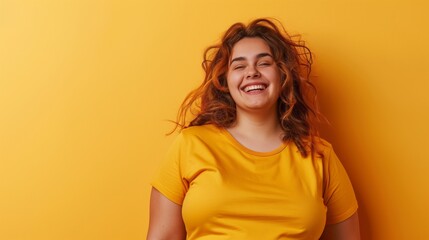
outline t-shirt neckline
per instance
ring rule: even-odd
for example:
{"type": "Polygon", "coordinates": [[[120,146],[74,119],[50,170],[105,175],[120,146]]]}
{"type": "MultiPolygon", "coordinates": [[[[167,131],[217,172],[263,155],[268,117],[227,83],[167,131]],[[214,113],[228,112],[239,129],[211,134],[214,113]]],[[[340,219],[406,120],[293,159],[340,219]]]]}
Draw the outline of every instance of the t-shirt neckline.
{"type": "Polygon", "coordinates": [[[222,135],[228,139],[233,145],[242,151],[255,156],[266,157],[275,155],[281,152],[286,148],[287,144],[286,142],[283,142],[280,146],[273,150],[272,151],[264,152],[255,151],[246,147],[239,142],[238,140],[233,137],[229,131],[225,128],[221,127],[219,129],[222,135]]]}

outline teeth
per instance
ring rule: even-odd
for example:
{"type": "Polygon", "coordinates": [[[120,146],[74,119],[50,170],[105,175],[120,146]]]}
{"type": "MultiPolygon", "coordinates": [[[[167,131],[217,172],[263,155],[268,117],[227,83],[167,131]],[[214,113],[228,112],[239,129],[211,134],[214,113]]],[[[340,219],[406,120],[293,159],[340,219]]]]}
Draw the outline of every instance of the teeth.
{"type": "Polygon", "coordinates": [[[263,85],[251,85],[244,88],[245,93],[246,92],[249,92],[255,90],[264,90],[266,87],[263,85]]]}

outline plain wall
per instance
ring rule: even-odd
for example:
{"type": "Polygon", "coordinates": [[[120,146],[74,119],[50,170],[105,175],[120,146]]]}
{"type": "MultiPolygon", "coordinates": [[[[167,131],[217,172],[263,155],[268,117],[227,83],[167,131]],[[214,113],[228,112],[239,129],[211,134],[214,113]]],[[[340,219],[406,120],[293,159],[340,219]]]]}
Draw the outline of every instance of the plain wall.
{"type": "Polygon", "coordinates": [[[319,89],[321,109],[332,124],[323,126],[323,136],[331,142],[350,175],[360,204],[359,210],[363,239],[385,240],[424,239],[428,232],[427,207],[429,200],[427,143],[429,115],[429,64],[428,3],[416,0],[293,1],[289,0],[267,1],[246,0],[168,1],[95,0],[75,1],[14,1],[0,0],[0,239],[10,240],[103,239],[145,239],[148,221],[149,182],[174,136],[164,136],[173,126],[166,119],[174,119],[180,102],[202,79],[201,61],[204,48],[216,42],[224,31],[234,22],[251,20],[257,17],[275,17],[282,21],[289,32],[302,34],[315,55],[314,80],[319,89]]]}

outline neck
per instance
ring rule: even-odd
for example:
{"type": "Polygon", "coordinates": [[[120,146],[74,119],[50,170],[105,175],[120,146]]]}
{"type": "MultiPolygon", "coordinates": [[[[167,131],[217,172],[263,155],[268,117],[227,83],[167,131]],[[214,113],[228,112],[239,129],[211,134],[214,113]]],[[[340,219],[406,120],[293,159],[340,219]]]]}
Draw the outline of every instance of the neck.
{"type": "Polygon", "coordinates": [[[274,106],[268,110],[262,111],[249,111],[237,108],[236,117],[236,123],[233,128],[241,129],[245,129],[246,131],[257,132],[260,137],[261,132],[268,134],[274,132],[278,132],[279,129],[281,129],[277,114],[276,107],[274,106]]]}
{"type": "Polygon", "coordinates": [[[274,149],[278,147],[282,142],[282,129],[279,122],[276,111],[268,112],[258,114],[241,111],[237,108],[237,113],[236,124],[228,129],[232,136],[242,144],[247,147],[254,150],[259,151],[269,151],[274,149]]]}
{"type": "Polygon", "coordinates": [[[254,134],[258,136],[269,135],[275,133],[276,135],[281,128],[278,120],[276,115],[257,115],[241,114],[237,114],[236,123],[233,128],[240,130],[244,130],[241,132],[246,132],[249,134],[254,134]]]}

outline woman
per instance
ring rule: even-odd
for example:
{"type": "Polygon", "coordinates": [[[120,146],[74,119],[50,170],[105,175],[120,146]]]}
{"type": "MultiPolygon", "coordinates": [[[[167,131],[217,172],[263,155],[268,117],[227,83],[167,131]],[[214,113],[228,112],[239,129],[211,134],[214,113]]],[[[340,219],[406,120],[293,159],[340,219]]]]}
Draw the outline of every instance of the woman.
{"type": "Polygon", "coordinates": [[[233,239],[258,240],[291,239],[360,239],[357,211],[357,204],[351,184],[344,169],[332,149],[331,145],[317,136],[315,121],[319,115],[311,94],[315,97],[314,87],[309,81],[311,62],[311,52],[301,41],[294,42],[281,26],[268,19],[257,19],[246,25],[239,23],[232,25],[223,36],[221,43],[206,50],[203,65],[206,74],[203,84],[185,98],[178,116],[178,125],[183,129],[173,144],[159,173],[153,182],[151,197],[148,239],[233,239]],[[194,113],[194,118],[189,124],[185,124],[187,113],[194,113]]]}

